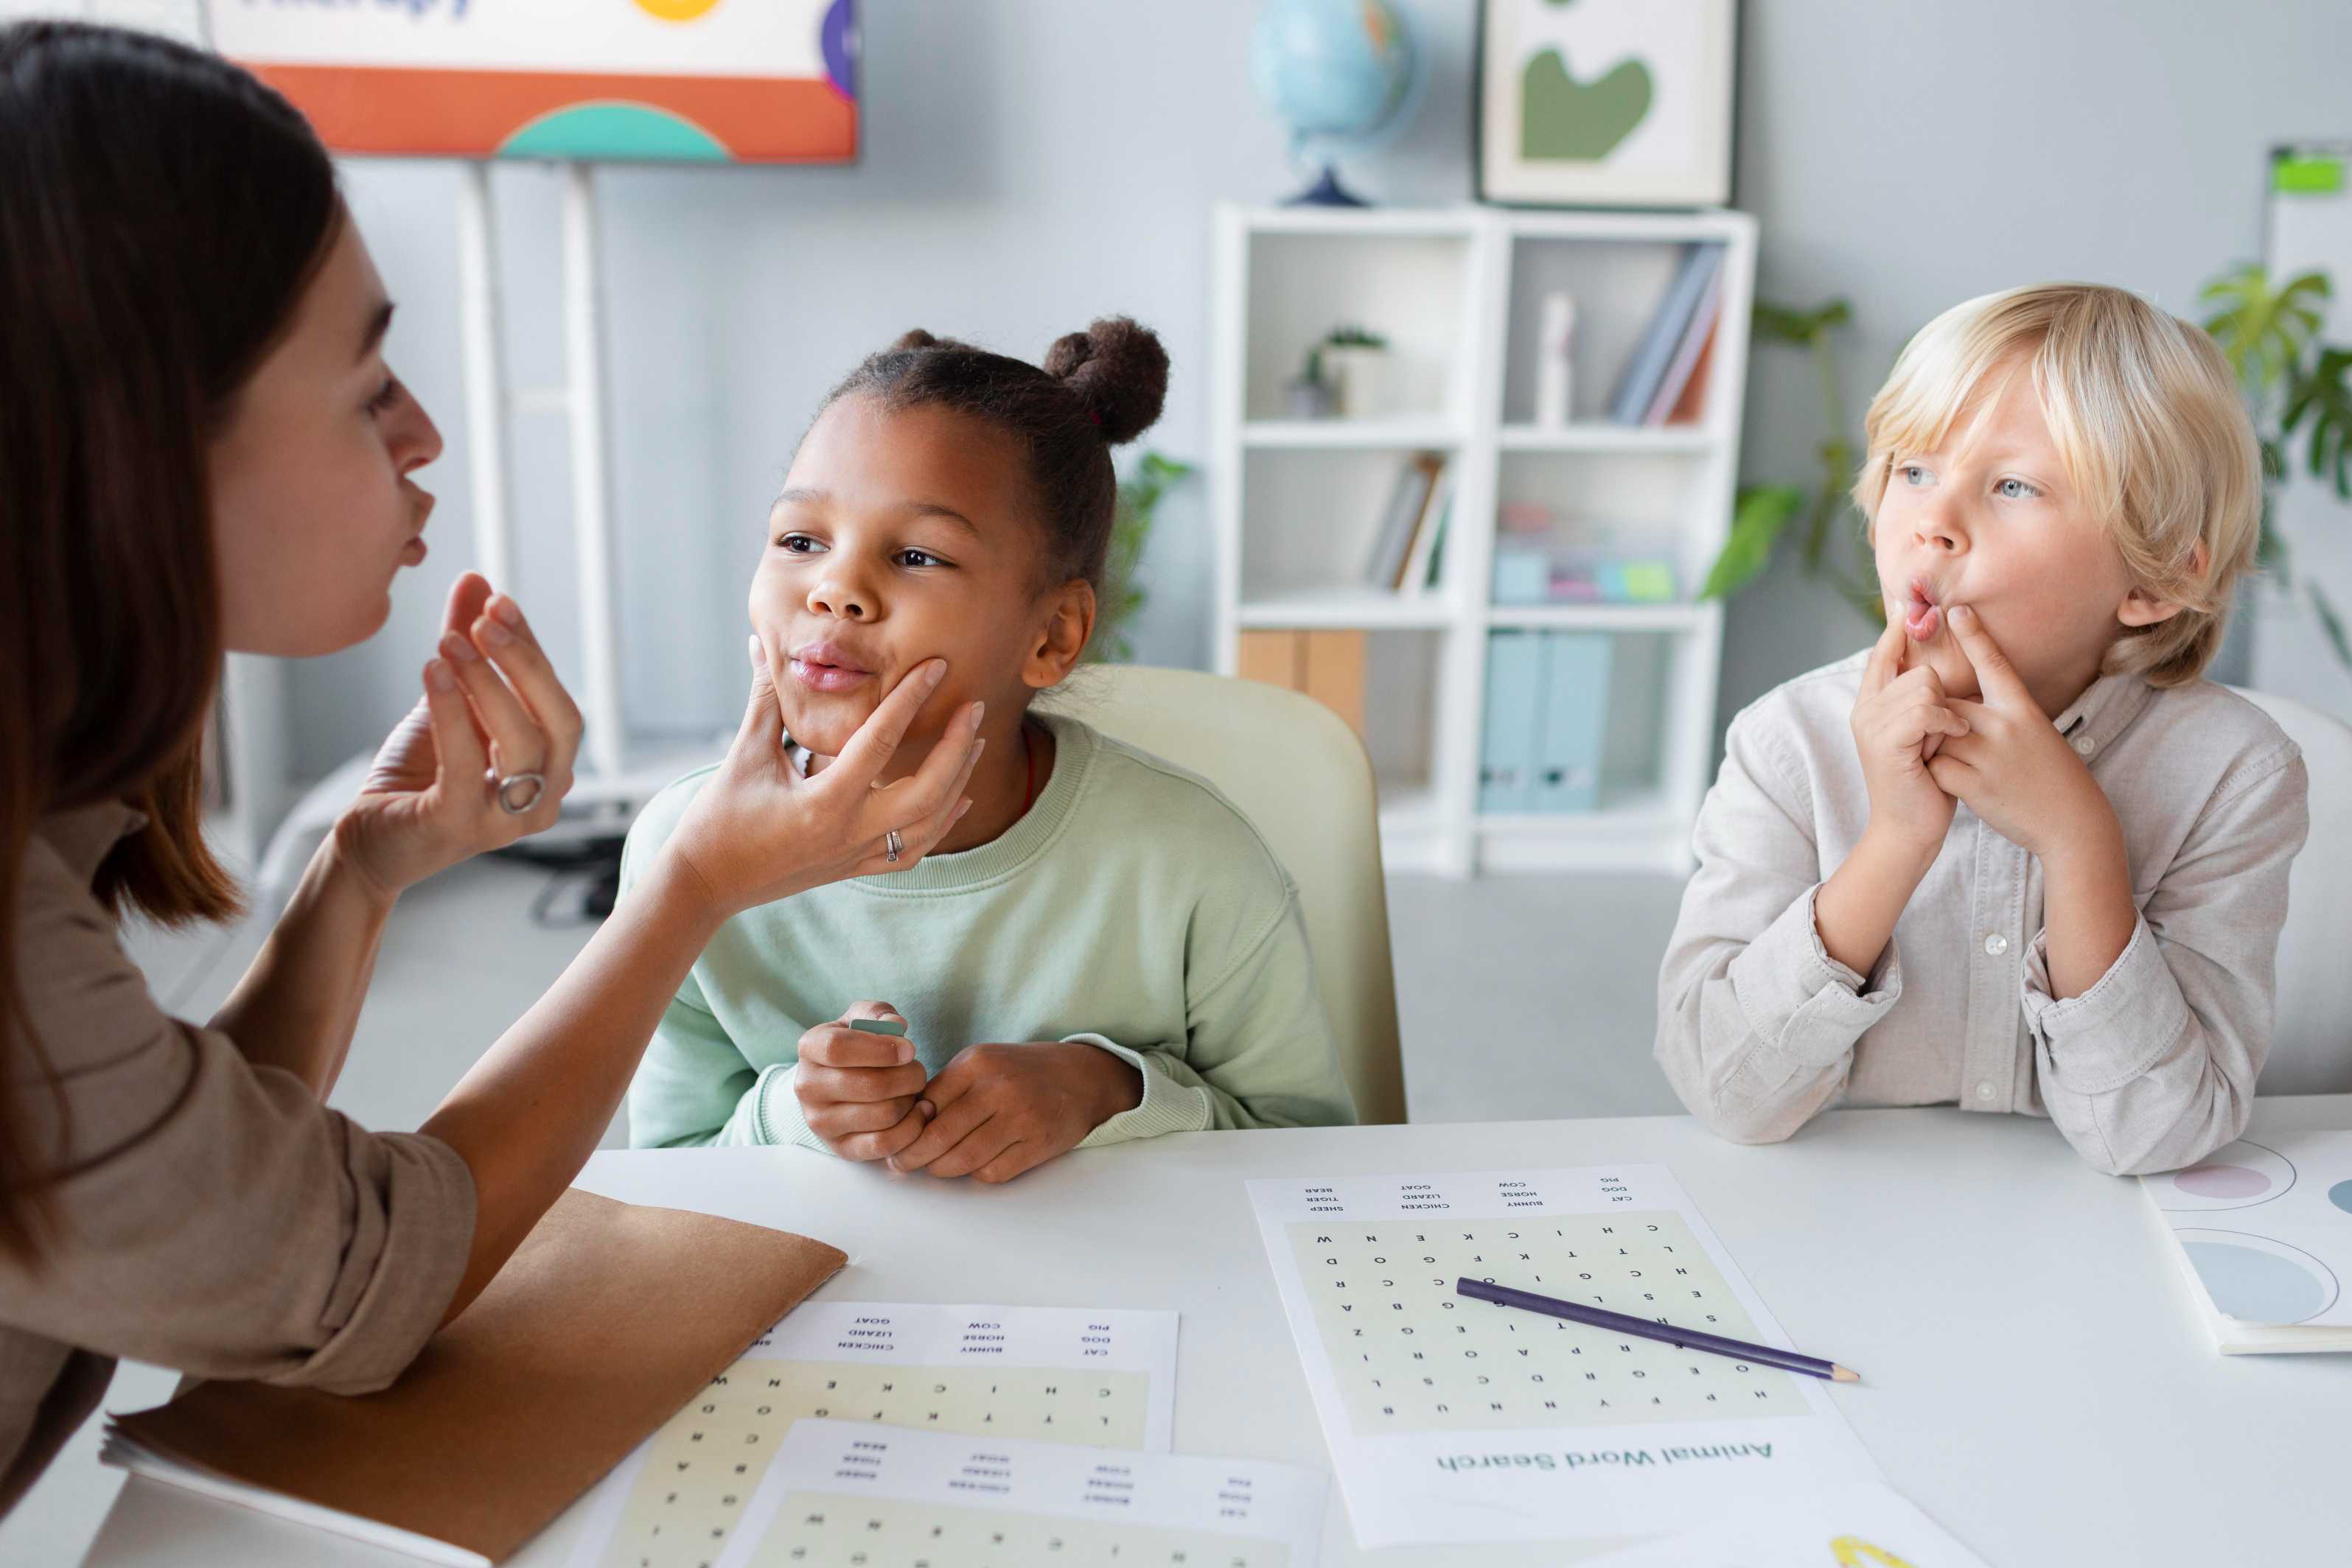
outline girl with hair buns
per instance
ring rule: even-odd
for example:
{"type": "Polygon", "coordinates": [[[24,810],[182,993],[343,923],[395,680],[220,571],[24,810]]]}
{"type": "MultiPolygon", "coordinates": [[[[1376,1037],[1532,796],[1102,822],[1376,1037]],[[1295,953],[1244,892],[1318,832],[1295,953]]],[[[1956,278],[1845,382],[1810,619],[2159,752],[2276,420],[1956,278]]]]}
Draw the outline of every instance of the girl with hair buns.
{"type": "MultiPolygon", "coordinates": [[[[1188,1129],[1349,1123],[1354,1113],[1316,988],[1294,885],[1249,821],[1202,779],[1060,714],[1031,714],[1031,698],[1071,675],[1093,634],[1117,493],[1110,452],[1159,418],[1169,361],[1152,332],[1114,318],[1056,340],[1041,367],[917,330],[866,360],[835,389],[803,440],[769,517],[750,596],[751,658],[768,667],[796,761],[817,778],[908,670],[943,656],[950,673],[915,716],[883,778],[919,770],[964,704],[982,704],[981,746],[962,815],[920,865],[898,876],[856,878],[739,913],[711,940],[667,1009],[629,1092],[632,1140],[640,1146],[791,1143],[935,1176],[1003,1181],[1069,1150],[1188,1129]]],[[[623,886],[653,862],[711,774],[684,777],[651,802],[629,837],[623,886]]]]}

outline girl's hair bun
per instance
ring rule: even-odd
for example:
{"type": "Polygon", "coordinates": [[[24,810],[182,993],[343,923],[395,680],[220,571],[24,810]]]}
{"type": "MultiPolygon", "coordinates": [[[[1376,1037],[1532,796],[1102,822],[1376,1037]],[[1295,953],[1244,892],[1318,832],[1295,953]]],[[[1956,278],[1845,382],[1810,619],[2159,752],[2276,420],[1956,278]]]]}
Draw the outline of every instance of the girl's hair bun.
{"type": "Polygon", "coordinates": [[[1050,346],[1042,367],[1076,395],[1092,416],[1106,444],[1117,445],[1132,440],[1160,418],[1168,384],[1169,359],[1156,334],[1128,318],[1097,319],[1085,332],[1066,335],[1050,346]]]}
{"type": "Polygon", "coordinates": [[[942,341],[926,329],[916,328],[906,332],[891,344],[888,352],[908,351],[933,348],[940,345],[942,341]]]}

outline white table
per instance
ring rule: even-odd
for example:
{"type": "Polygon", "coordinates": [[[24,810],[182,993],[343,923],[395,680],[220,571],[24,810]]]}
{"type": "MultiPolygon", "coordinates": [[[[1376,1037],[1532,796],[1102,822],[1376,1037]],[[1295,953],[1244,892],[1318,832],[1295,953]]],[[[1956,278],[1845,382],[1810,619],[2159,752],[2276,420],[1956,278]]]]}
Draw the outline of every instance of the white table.
{"type": "MultiPolygon", "coordinates": [[[[900,1177],[790,1149],[599,1154],[581,1185],[627,1200],[697,1208],[818,1236],[847,1249],[853,1263],[824,1289],[828,1298],[1176,1309],[1182,1312],[1175,1437],[1179,1451],[1268,1458],[1328,1470],[1328,1458],[1243,1186],[1244,1177],[1652,1162],[1670,1166],[1798,1345],[1861,1369],[1866,1381],[1833,1395],[1893,1483],[1996,1565],[2341,1563],[2352,1549],[2352,1356],[2222,1357],[2213,1352],[2137,1185],[2087,1170],[2045,1121],[1917,1109],[1832,1113],[1782,1146],[1740,1148],[1678,1118],[1187,1134],[1066,1157],[1003,1188],[900,1177]]],[[[404,1561],[135,1479],[125,1486],[87,1561],[90,1564],[345,1564],[398,1568],[404,1561]]],[[[1325,1540],[1325,1563],[1559,1563],[1573,1551],[1357,1550],[1335,1482],[1325,1540]]],[[[2263,1101],[2253,1131],[2352,1127],[2352,1095],[2263,1101]]],[[[562,1564],[579,1522],[568,1515],[517,1560],[534,1568],[562,1564]]]]}

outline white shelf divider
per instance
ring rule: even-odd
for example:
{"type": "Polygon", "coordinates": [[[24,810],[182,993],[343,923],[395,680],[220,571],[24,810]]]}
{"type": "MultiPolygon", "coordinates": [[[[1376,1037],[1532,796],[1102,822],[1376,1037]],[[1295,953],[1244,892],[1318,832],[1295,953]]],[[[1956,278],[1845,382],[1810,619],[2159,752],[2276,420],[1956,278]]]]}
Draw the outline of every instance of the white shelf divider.
{"type": "Polygon", "coordinates": [[[1590,420],[1555,428],[1521,423],[1507,425],[1500,431],[1499,446],[1508,452],[1705,453],[1722,444],[1721,434],[1707,426],[1628,426],[1590,420]]]}
{"type": "MultiPolygon", "coordinates": [[[[1756,225],[1746,214],[1717,210],[1676,214],[1528,212],[1478,208],[1338,210],[1224,206],[1215,212],[1212,246],[1210,497],[1216,528],[1213,646],[1218,669],[1233,674],[1245,629],[1351,629],[1427,640],[1434,664],[1426,715],[1406,711],[1394,694],[1368,693],[1376,723],[1426,725],[1427,777],[1384,788],[1381,828],[1389,869],[1466,876],[1482,871],[1687,870],[1689,830],[1707,782],[1719,669],[1722,611],[1716,603],[1495,605],[1490,591],[1506,454],[1525,463],[1673,464],[1675,516],[1655,520],[1674,530],[1684,567],[1714,558],[1727,536],[1733,505],[1756,257],[1756,225]],[[1670,268],[1672,247],[1705,240],[1726,246],[1720,323],[1709,366],[1703,424],[1631,428],[1588,418],[1556,427],[1505,421],[1513,337],[1533,328],[1512,320],[1514,272],[1525,251],[1622,245],[1659,252],[1627,273],[1603,265],[1594,277],[1655,276],[1670,268]],[[1477,803],[1487,635],[1496,628],[1591,631],[1659,641],[1666,653],[1645,735],[1647,764],[1638,779],[1604,779],[1601,808],[1579,814],[1480,814],[1477,803]],[[1426,276],[1432,241],[1454,245],[1463,273],[1444,301],[1397,297],[1383,303],[1426,340],[1443,335],[1453,356],[1444,406],[1348,420],[1291,421],[1265,406],[1265,361],[1252,405],[1252,349],[1306,340],[1337,323],[1295,319],[1252,322],[1252,300],[1317,298],[1295,269],[1309,264],[1348,267],[1365,246],[1353,300],[1366,277],[1426,276]],[[1417,594],[1388,593],[1353,581],[1349,541],[1335,539],[1331,583],[1301,587],[1296,565],[1332,526],[1328,507],[1290,507],[1282,515],[1249,517],[1249,465],[1390,463],[1419,450],[1445,454],[1453,499],[1440,587],[1417,594]],[[1256,556],[1281,562],[1276,581],[1247,581],[1252,539],[1287,528],[1292,549],[1256,556]],[[1252,266],[1294,268],[1281,287],[1253,293],[1252,266]],[[1412,275],[1380,248],[1406,246],[1423,269],[1412,275]]],[[[1657,288],[1647,284],[1577,298],[1580,319],[1606,311],[1622,336],[1657,308],[1657,288]]],[[[1376,314],[1360,324],[1387,330],[1376,314]]]]}
{"type": "Polygon", "coordinates": [[[1339,450],[1355,448],[1445,449],[1459,446],[1464,434],[1459,424],[1437,417],[1371,419],[1333,419],[1312,421],[1257,421],[1247,423],[1243,432],[1244,444],[1255,449],[1339,450]]]}
{"type": "Polygon", "coordinates": [[[1719,612],[1711,604],[1685,603],[1579,603],[1494,606],[1487,614],[1490,627],[1542,630],[1679,632],[1696,632],[1706,619],[1719,612]]]}
{"type": "Polygon", "coordinates": [[[1444,630],[1459,622],[1460,612],[1446,594],[1434,591],[1416,595],[1362,589],[1337,588],[1328,590],[1305,591],[1244,603],[1237,609],[1237,625],[1244,629],[1402,629],[1444,630]]]}

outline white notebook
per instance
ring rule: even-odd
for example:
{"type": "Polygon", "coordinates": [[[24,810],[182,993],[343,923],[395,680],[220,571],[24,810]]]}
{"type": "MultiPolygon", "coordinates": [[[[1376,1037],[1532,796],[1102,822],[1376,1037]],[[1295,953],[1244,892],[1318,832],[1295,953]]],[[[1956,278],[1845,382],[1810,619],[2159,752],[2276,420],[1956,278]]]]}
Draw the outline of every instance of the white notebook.
{"type": "Polygon", "coordinates": [[[2352,1351],[2352,1304],[2343,1284],[2352,1270],[2352,1132],[2306,1132],[2239,1140],[2189,1168],[2140,1178],[2220,1353],[2252,1354],[2352,1351]]]}

